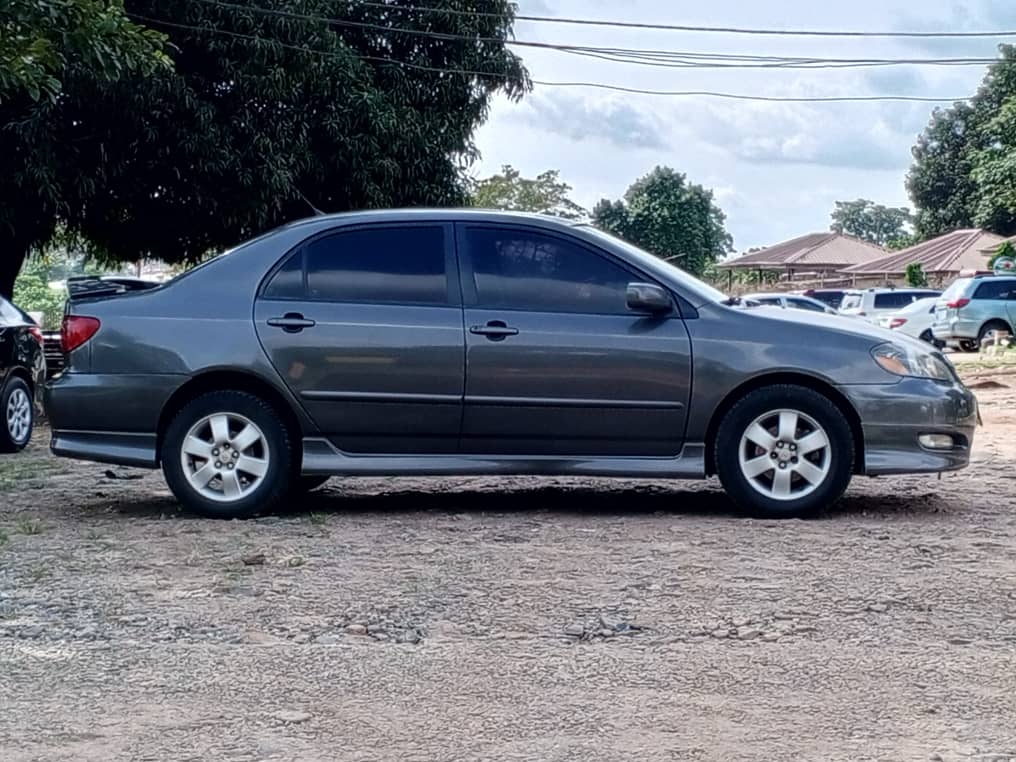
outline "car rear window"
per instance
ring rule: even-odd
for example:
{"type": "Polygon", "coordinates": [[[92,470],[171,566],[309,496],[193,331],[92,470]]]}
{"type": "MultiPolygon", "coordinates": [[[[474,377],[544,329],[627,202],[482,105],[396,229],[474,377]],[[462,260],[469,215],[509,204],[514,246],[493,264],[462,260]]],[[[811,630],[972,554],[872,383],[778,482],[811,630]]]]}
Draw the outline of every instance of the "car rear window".
{"type": "Polygon", "coordinates": [[[874,300],[874,309],[892,309],[902,307],[911,303],[914,299],[913,294],[906,292],[891,292],[876,294],[874,300]]]}
{"type": "Polygon", "coordinates": [[[26,322],[21,312],[9,302],[0,297],[0,324],[7,325],[19,325],[26,322]]]}
{"type": "Polygon", "coordinates": [[[949,301],[956,299],[966,292],[967,287],[970,285],[972,279],[968,278],[962,278],[955,281],[945,290],[941,296],[942,299],[949,301]]]}

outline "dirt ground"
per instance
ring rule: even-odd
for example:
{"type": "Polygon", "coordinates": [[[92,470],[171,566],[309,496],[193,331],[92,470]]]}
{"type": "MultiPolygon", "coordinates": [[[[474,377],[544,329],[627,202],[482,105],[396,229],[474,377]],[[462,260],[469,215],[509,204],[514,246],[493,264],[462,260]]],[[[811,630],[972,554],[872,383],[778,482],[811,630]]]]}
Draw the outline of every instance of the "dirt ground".
{"type": "Polygon", "coordinates": [[[965,372],[978,389],[985,426],[978,431],[972,468],[954,475],[856,480],[845,499],[820,520],[776,523],[737,519],[716,484],[528,479],[337,480],[284,515],[246,522],[212,522],[180,514],[157,473],[51,459],[41,430],[31,451],[0,462],[0,761],[111,760],[976,760],[1016,760],[1016,375],[969,367],[965,372]]]}

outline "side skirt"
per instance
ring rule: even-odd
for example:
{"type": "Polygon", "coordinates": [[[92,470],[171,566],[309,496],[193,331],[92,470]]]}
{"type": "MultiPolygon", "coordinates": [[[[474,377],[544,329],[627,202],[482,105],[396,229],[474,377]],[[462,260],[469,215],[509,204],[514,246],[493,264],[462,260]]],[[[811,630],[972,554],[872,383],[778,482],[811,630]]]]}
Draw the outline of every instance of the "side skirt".
{"type": "Polygon", "coordinates": [[[705,477],[705,446],[700,443],[687,443],[677,457],[630,457],[479,455],[353,455],[340,451],[324,438],[304,438],[303,443],[302,475],[373,476],[536,475],[626,477],[633,478],[677,478],[700,479],[705,477]]]}

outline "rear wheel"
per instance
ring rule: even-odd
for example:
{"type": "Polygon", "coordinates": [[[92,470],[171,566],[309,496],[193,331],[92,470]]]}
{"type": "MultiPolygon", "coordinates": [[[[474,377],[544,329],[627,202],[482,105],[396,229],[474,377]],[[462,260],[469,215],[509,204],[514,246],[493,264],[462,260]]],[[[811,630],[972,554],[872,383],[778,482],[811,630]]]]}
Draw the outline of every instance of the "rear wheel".
{"type": "Polygon", "coordinates": [[[1012,330],[1008,323],[997,320],[989,322],[982,326],[978,334],[975,351],[981,347],[983,342],[991,331],[1003,331],[1011,334],[1012,330]]]}
{"type": "Polygon", "coordinates": [[[162,450],[163,471],[168,484],[179,501],[194,512],[213,518],[244,518],[276,509],[290,492],[294,483],[292,446],[288,430],[272,406],[252,394],[234,391],[208,393],[187,404],[172,420],[167,429],[162,450]]]}
{"type": "Polygon", "coordinates": [[[0,410],[3,414],[4,426],[0,428],[0,452],[7,453],[17,452],[25,448],[31,439],[34,423],[34,407],[30,387],[22,378],[11,377],[4,386],[0,395],[0,410]]]}
{"type": "Polygon", "coordinates": [[[961,340],[958,344],[960,351],[968,353],[978,352],[979,344],[976,340],[961,340]]]}
{"type": "Polygon", "coordinates": [[[715,446],[716,470],[725,489],[739,506],[757,516],[768,518],[805,517],[827,507],[842,495],[850,481],[853,469],[854,450],[852,433],[841,411],[826,397],[811,389],[790,385],[764,387],[747,394],[724,416],[718,431],[715,446]]]}

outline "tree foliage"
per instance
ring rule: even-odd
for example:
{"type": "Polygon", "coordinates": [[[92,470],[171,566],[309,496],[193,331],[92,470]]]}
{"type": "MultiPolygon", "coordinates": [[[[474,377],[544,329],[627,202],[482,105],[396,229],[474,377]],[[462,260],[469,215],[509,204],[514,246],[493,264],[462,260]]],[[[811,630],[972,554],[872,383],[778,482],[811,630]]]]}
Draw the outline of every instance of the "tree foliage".
{"type": "Polygon", "coordinates": [[[906,237],[907,233],[906,228],[910,221],[910,212],[905,208],[890,208],[867,199],[858,199],[854,201],[837,201],[831,216],[832,220],[831,229],[836,232],[848,234],[880,246],[886,246],[892,242],[906,237]]]}
{"type": "Polygon", "coordinates": [[[593,221],[599,227],[632,243],[697,275],[703,275],[710,264],[732,250],[732,238],[724,227],[725,215],[715,203],[712,191],[687,181],[686,176],[668,167],[656,167],[653,171],[636,181],[625,193],[623,200],[601,200],[593,210],[593,221]]]}
{"type": "Polygon", "coordinates": [[[13,302],[26,312],[43,312],[43,320],[42,325],[49,330],[56,330],[61,324],[66,296],[66,290],[50,288],[50,268],[43,256],[36,256],[28,260],[15,285],[13,296],[13,302]]]}
{"type": "Polygon", "coordinates": [[[1016,260],[1016,247],[1013,242],[1008,240],[1002,242],[998,247],[995,252],[990,258],[987,265],[987,270],[992,270],[999,259],[1007,258],[1016,260]]]}
{"type": "Polygon", "coordinates": [[[63,76],[70,69],[86,69],[99,79],[114,80],[129,72],[146,72],[170,62],[163,50],[164,35],[131,22],[125,12],[122,0],[5,0],[0,6],[0,103],[48,98],[55,98],[61,89],[63,76]]]}
{"type": "Polygon", "coordinates": [[[11,158],[9,170],[0,175],[0,293],[9,288],[11,263],[51,236],[58,220],[90,245],[92,253],[127,262],[150,256],[172,262],[189,261],[317,209],[330,212],[373,207],[462,204],[464,168],[475,158],[473,131],[486,117],[491,98],[497,91],[519,99],[530,85],[521,61],[504,44],[511,32],[514,4],[507,0],[486,0],[481,4],[447,0],[436,5],[475,13],[421,13],[413,0],[373,4],[333,0],[281,0],[272,6],[186,0],[126,0],[127,14],[166,35],[174,68],[124,75],[111,82],[85,66],[68,71],[60,98],[37,104],[29,118],[0,130],[0,155],[11,158]]]}
{"type": "Polygon", "coordinates": [[[588,216],[588,212],[570,199],[571,186],[560,180],[558,170],[545,171],[533,179],[523,178],[518,170],[510,165],[503,165],[501,173],[485,179],[470,181],[469,194],[472,206],[484,208],[541,213],[569,219],[582,219],[588,216]]]}
{"type": "Polygon", "coordinates": [[[960,228],[981,227],[1005,235],[1016,233],[1016,193],[1012,190],[1016,176],[1016,106],[1010,101],[1016,94],[1016,46],[1001,45],[999,61],[990,66],[978,91],[969,103],[961,102],[948,109],[935,110],[930,123],[913,148],[914,162],[907,177],[907,186],[916,209],[915,230],[922,240],[960,228]]]}
{"type": "Polygon", "coordinates": [[[908,286],[916,288],[927,287],[929,284],[927,275],[923,269],[922,263],[909,263],[905,269],[905,279],[908,286]]]}

